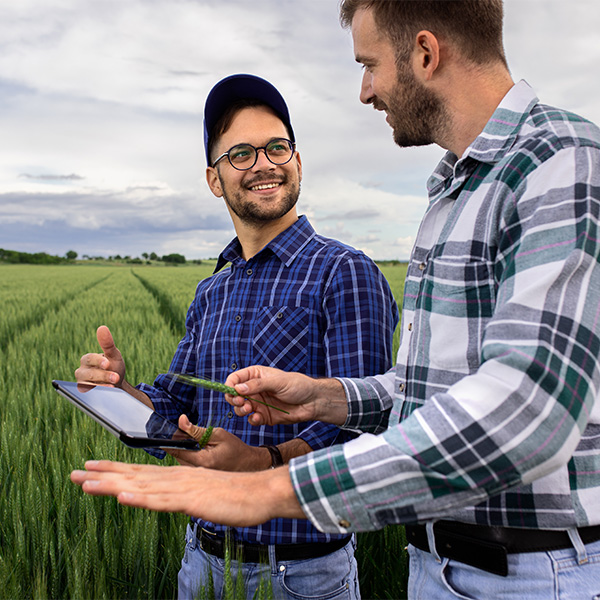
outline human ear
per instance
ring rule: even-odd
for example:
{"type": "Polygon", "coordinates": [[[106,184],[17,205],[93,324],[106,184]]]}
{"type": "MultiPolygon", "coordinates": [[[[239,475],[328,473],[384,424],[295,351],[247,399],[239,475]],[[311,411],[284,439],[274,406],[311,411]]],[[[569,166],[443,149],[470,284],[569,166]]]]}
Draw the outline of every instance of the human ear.
{"type": "Polygon", "coordinates": [[[415,55],[414,62],[415,74],[426,81],[431,80],[439,66],[440,60],[440,45],[436,36],[428,30],[422,30],[416,35],[415,42],[415,55]]]}
{"type": "Polygon", "coordinates": [[[298,167],[299,179],[302,180],[302,165],[301,158],[299,152],[296,152],[295,154],[298,167]]]}
{"type": "Polygon", "coordinates": [[[217,197],[223,197],[223,192],[221,182],[216,167],[207,167],[206,172],[206,177],[207,183],[213,194],[217,197]]]}

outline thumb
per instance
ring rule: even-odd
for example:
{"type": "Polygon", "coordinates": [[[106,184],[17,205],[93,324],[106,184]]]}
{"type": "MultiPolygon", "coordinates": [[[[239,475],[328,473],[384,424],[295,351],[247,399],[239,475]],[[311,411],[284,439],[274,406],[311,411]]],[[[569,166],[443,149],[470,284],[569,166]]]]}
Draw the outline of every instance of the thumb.
{"type": "Polygon", "coordinates": [[[200,441],[204,434],[206,429],[198,426],[191,423],[186,415],[182,414],[179,418],[178,424],[179,428],[198,441],[200,441]]]}
{"type": "Polygon", "coordinates": [[[116,347],[111,333],[108,327],[104,326],[100,326],[97,330],[97,339],[100,346],[106,357],[110,359],[117,359],[121,358],[120,353],[116,347]]]}

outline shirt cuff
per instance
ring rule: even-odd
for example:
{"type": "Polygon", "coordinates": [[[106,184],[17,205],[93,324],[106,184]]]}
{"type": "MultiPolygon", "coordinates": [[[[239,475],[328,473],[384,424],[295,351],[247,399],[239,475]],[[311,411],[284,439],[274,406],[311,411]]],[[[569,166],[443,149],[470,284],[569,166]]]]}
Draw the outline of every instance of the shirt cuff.
{"type": "Polygon", "coordinates": [[[394,375],[388,372],[384,375],[364,378],[337,378],[343,386],[347,400],[348,412],[343,428],[348,429],[359,430],[363,432],[378,433],[385,431],[388,425],[389,411],[393,402],[392,398],[394,381],[394,375]]]}
{"type": "Polygon", "coordinates": [[[295,458],[290,461],[289,470],[294,490],[304,512],[316,528],[321,532],[346,534],[354,531],[375,530],[367,512],[361,504],[359,494],[344,455],[344,446],[338,445],[295,458]]]}

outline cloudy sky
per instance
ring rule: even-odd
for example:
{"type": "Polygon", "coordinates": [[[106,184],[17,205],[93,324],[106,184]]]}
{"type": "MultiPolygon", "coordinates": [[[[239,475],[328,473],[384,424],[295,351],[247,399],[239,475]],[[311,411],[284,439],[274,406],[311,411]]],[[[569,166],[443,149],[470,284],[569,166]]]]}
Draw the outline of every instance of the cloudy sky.
{"type": "MultiPolygon", "coordinates": [[[[299,211],[309,216],[317,231],[359,247],[376,259],[406,259],[426,204],[425,182],[442,154],[440,148],[402,149],[395,147],[383,116],[358,102],[361,69],[353,60],[350,34],[339,27],[336,0],[0,0],[0,248],[62,255],[69,249],[92,256],[182,253],[189,259],[215,257],[234,234],[223,200],[213,198],[206,185],[202,140],[202,109],[206,95],[217,80],[235,72],[250,72],[267,78],[278,87],[288,102],[303,162],[304,178],[299,211]]],[[[505,0],[505,47],[514,80],[526,78],[544,102],[572,110],[600,123],[600,3],[596,0],[505,0]]]]}

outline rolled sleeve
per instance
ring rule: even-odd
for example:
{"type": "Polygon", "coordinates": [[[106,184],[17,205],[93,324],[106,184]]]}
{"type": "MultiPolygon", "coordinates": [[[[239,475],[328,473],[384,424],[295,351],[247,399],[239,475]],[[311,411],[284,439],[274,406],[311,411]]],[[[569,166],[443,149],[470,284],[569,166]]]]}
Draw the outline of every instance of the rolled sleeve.
{"type": "Polygon", "coordinates": [[[344,388],[348,405],[348,416],[342,428],[351,429],[372,433],[379,433],[387,429],[390,411],[393,404],[393,392],[395,377],[395,368],[391,368],[387,373],[362,379],[354,378],[338,378],[344,388]]]}

